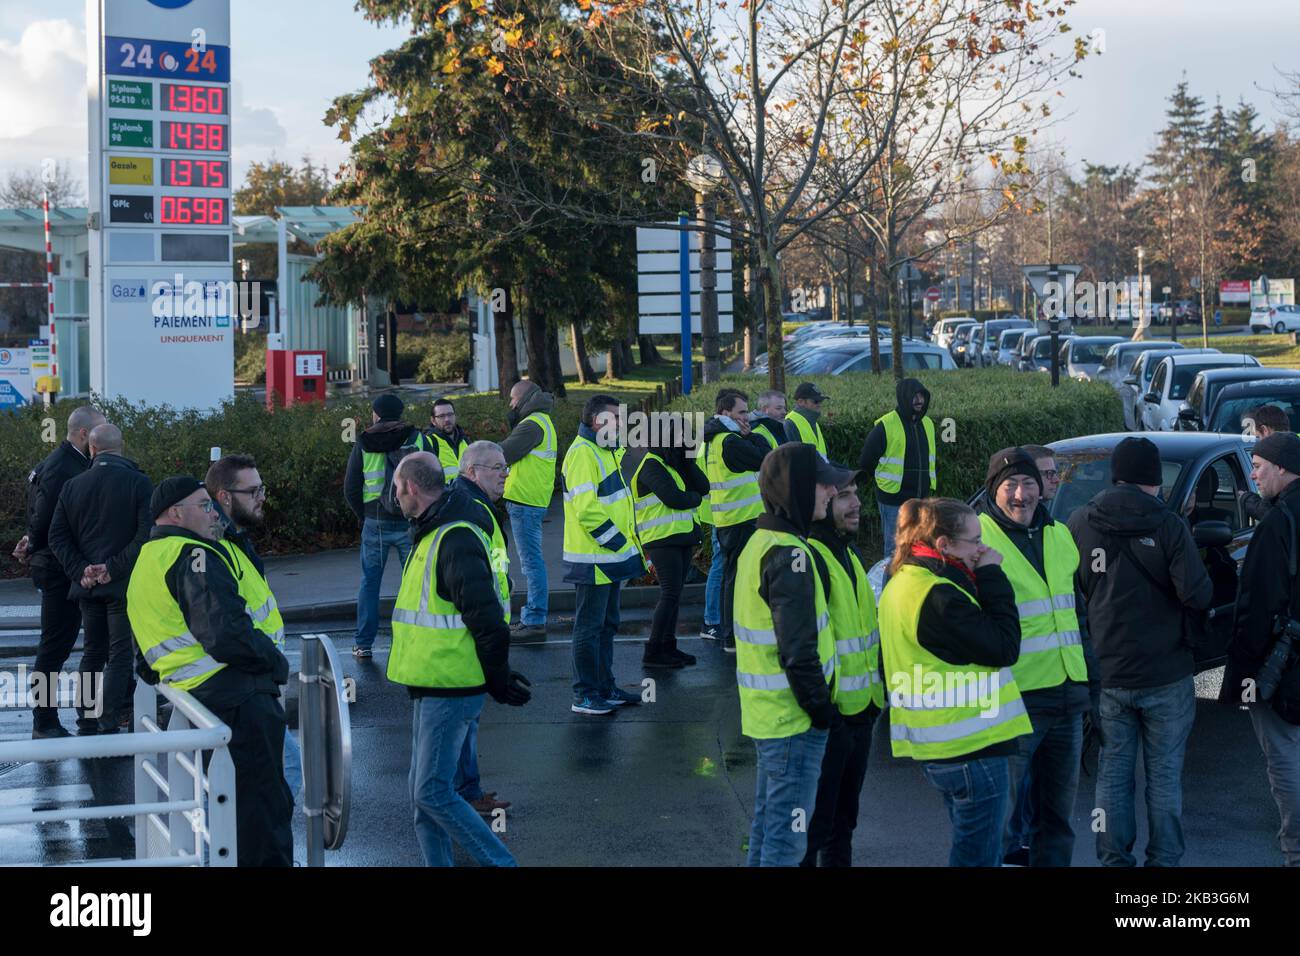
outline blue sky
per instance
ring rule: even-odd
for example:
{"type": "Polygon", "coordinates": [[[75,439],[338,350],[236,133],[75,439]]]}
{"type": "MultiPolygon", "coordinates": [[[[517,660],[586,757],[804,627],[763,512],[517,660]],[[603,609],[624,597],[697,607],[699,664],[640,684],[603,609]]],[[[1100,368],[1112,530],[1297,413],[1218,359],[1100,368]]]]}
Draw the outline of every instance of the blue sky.
{"type": "MultiPolygon", "coordinates": [[[[1083,77],[1068,84],[1062,106],[1070,115],[1049,134],[1065,147],[1068,162],[1138,163],[1145,156],[1162,121],[1166,97],[1185,71],[1193,92],[1212,106],[1216,93],[1229,107],[1244,95],[1270,124],[1279,115],[1269,90],[1281,82],[1275,68],[1300,69],[1300,3],[1287,0],[1080,0],[1068,19],[1081,35],[1104,30],[1105,55],[1088,60],[1083,77]]],[[[366,24],[348,0],[232,0],[235,172],[237,183],[249,163],[274,155],[295,161],[305,152],[332,168],[346,158],[346,149],[320,121],[334,95],[365,85],[368,59],[400,42],[404,32],[366,24]]],[[[0,178],[16,167],[33,167],[46,155],[67,160],[84,183],[86,163],[84,0],[0,0],[0,178]]]]}

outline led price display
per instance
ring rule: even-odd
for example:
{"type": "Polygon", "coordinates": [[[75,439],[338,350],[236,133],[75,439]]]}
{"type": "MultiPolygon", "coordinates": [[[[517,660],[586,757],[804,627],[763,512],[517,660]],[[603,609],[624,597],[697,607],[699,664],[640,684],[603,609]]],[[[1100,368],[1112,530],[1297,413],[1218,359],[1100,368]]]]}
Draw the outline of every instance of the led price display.
{"type": "Polygon", "coordinates": [[[226,188],[229,181],[228,173],[229,165],[226,160],[163,158],[163,186],[209,188],[226,188]]]}
{"type": "Polygon", "coordinates": [[[160,220],[161,224],[186,225],[228,225],[229,205],[224,197],[184,196],[162,195],[160,202],[160,220]]]}
{"type": "Polygon", "coordinates": [[[224,124],[195,122],[161,121],[161,145],[162,149],[224,152],[228,149],[227,128],[224,124]]]}
{"type": "Polygon", "coordinates": [[[227,114],[227,90],[223,87],[203,86],[174,83],[161,83],[162,97],[161,110],[172,112],[223,115],[227,114]]]}

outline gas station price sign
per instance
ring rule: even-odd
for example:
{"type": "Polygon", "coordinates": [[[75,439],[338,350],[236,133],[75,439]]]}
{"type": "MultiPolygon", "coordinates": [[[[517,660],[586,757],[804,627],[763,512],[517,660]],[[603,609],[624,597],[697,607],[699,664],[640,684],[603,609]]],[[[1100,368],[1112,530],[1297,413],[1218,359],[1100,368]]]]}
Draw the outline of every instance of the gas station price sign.
{"type": "Polygon", "coordinates": [[[162,186],[169,186],[220,189],[229,188],[229,161],[223,160],[192,158],[175,158],[167,157],[162,159],[162,186]]]}
{"type": "Polygon", "coordinates": [[[227,125],[219,123],[165,121],[161,121],[161,148],[165,150],[184,150],[222,152],[228,152],[227,125]]]}
{"type": "Polygon", "coordinates": [[[226,87],[163,82],[161,86],[162,100],[161,109],[170,112],[224,115],[228,113],[226,87]]]}

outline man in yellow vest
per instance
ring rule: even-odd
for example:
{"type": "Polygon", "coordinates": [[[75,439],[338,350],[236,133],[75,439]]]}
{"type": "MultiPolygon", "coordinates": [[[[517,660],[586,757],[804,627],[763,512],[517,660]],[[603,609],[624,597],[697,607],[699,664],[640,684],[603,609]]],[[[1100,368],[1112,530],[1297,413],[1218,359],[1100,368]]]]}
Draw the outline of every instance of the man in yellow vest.
{"type": "Polygon", "coordinates": [[[134,565],[127,593],[128,614],[137,646],[137,673],[151,685],[161,681],[191,694],[232,730],[229,752],[236,775],[236,818],[238,863],[242,866],[291,866],[293,862],[291,821],[293,797],[285,780],[282,760],[287,719],[278,698],[288,679],[288,662],[269,636],[256,628],[225,551],[217,542],[221,520],[205,487],[195,478],[179,475],[162,481],[152,494],[151,509],[155,524],[134,565]]]}
{"type": "Polygon", "coordinates": [[[795,391],[795,408],[790,411],[785,420],[785,440],[813,445],[824,459],[828,454],[825,438],[819,423],[821,405],[828,397],[813,384],[805,382],[800,384],[795,391]]]}
{"type": "MultiPolygon", "coordinates": [[[[478,441],[467,446],[460,458],[459,477],[450,484],[450,492],[468,497],[473,521],[487,537],[490,546],[489,553],[494,572],[499,576],[504,574],[508,583],[510,562],[507,542],[495,509],[502,496],[509,472],[500,446],[490,441],[478,441]]],[[[497,793],[482,790],[477,755],[477,742],[479,722],[476,718],[472,723],[461,756],[456,777],[456,790],[478,813],[490,817],[494,810],[510,808],[511,802],[496,799],[497,793]]]]}
{"type": "Polygon", "coordinates": [[[787,417],[787,398],[781,390],[769,389],[758,393],[755,399],[756,411],[751,412],[750,419],[751,430],[766,432],[771,444],[775,447],[785,443],[789,440],[786,433],[787,417]]]}
{"type": "Polygon", "coordinates": [[[715,415],[706,424],[703,431],[704,448],[701,452],[710,486],[710,512],[724,558],[723,582],[719,638],[725,653],[736,653],[732,622],[737,566],[740,555],[754,530],[755,522],[763,508],[758,483],[758,472],[766,455],[775,447],[773,440],[751,430],[747,394],[733,388],[722,388],[715,399],[715,415]]]}
{"type": "Polygon", "coordinates": [[[574,696],[571,710],[577,714],[603,716],[620,706],[640,704],[640,696],[617,687],[612,670],[613,642],[620,620],[621,584],[647,572],[635,533],[634,497],[620,470],[624,450],[618,447],[619,406],[616,398],[596,394],[585,404],[578,433],[566,454],[561,470],[564,504],[563,579],[575,585],[575,611],[573,631],[574,696]]]}
{"type": "Polygon", "coordinates": [[[896,408],[877,419],[859,457],[858,468],[875,477],[875,496],[881,519],[885,558],[892,560],[899,505],[910,499],[931,497],[937,493],[936,449],[934,424],[927,416],[931,395],[918,380],[910,378],[899,381],[896,387],[896,408]]]}
{"type": "Polygon", "coordinates": [[[455,789],[456,773],[471,725],[480,717],[487,693],[505,705],[521,706],[531,698],[526,679],[509,669],[508,586],[491,565],[489,538],[474,524],[479,505],[465,496],[446,492],[441,466],[434,455],[422,451],[405,457],[397,467],[393,484],[404,515],[411,521],[414,549],[406,565],[393,616],[393,642],[387,670],[389,680],[406,686],[414,705],[410,786],[416,832],[427,866],[453,866],[452,841],[459,843],[481,866],[514,866],[516,861],[494,831],[455,789]]]}
{"type": "MultiPolygon", "coordinates": [[[[218,539],[229,555],[240,591],[246,602],[255,627],[268,636],[283,654],[285,645],[284,623],[275,598],[267,581],[265,567],[248,533],[248,529],[263,526],[267,491],[252,455],[228,454],[211,465],[204,479],[205,487],[225,521],[224,536],[218,539]]],[[[285,734],[284,765],[286,781],[296,800],[302,785],[301,751],[295,735],[290,727],[285,734]]]]}
{"type": "Polygon", "coordinates": [[[438,457],[448,484],[455,480],[460,470],[460,460],[470,441],[461,427],[457,424],[455,408],[451,400],[444,397],[434,401],[430,415],[430,428],[426,435],[432,446],[431,450],[438,457]]]}
{"type": "Polygon", "coordinates": [[[764,510],[738,561],[734,614],[737,678],[743,734],[754,739],[757,753],[756,797],[748,851],[749,866],[798,866],[808,849],[808,827],[815,814],[818,784],[829,732],[841,719],[834,699],[837,673],[836,650],[824,585],[807,538],[813,523],[825,517],[829,500],[853,474],[822,460],[811,446],[791,442],[770,453],[761,466],[759,481],[764,510]]]}
{"type": "Polygon", "coordinates": [[[1013,800],[1031,800],[1027,853],[1013,843],[1026,816],[1024,805],[1011,810],[1004,847],[1007,861],[1035,866],[1069,866],[1075,838],[1071,823],[1078,781],[1082,743],[1082,715],[1090,709],[1089,676],[1083,648],[1082,601],[1077,599],[1075,575],[1081,557],[1066,524],[1054,521],[1041,503],[1042,481],[1032,455],[1015,446],[995,453],[989,461],[984,498],[978,506],[983,543],[1003,555],[1002,569],[1012,585],[1019,610],[1022,640],[1020,656],[1012,669],[1034,731],[1017,739],[1018,750],[1010,762],[1013,800]],[[1021,787],[1032,764],[1028,788],[1021,787]]]}
{"type": "Polygon", "coordinates": [[[867,768],[872,729],[884,706],[884,686],[880,674],[880,643],[875,596],[866,574],[871,562],[864,560],[854,544],[860,526],[860,503],[857,483],[862,476],[845,469],[850,476],[838,486],[825,517],[813,523],[808,539],[826,593],[839,670],[832,695],[843,721],[831,729],[823,760],[814,813],[808,832],[808,847],[802,866],[847,867],[852,865],[852,836],[858,820],[859,801],[867,768]]]}
{"type": "Polygon", "coordinates": [[[554,403],[553,396],[534,383],[526,380],[515,383],[510,392],[510,409],[506,418],[511,430],[501,444],[506,464],[512,469],[506,480],[504,497],[521,569],[527,585],[527,597],[512,631],[514,640],[539,640],[545,638],[548,609],[548,576],[543,550],[542,524],[554,494],[558,449],[555,429],[550,413],[554,403]]]}

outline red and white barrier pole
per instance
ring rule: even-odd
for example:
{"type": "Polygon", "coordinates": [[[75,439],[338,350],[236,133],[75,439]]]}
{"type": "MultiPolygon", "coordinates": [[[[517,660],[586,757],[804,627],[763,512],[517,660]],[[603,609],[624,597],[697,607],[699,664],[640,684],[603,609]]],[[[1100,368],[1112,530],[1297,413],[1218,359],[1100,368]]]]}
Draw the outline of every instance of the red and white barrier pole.
{"type": "MultiPolygon", "coordinates": [[[[50,203],[48,189],[44,189],[43,195],[44,229],[47,284],[48,325],[46,337],[49,349],[50,375],[53,383],[58,381],[57,343],[55,317],[54,268],[50,222],[50,203]]],[[[48,407],[51,401],[50,391],[45,393],[45,402],[48,407]]]]}

